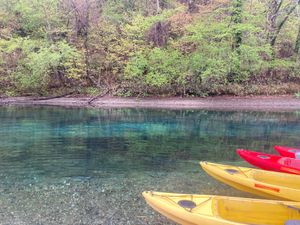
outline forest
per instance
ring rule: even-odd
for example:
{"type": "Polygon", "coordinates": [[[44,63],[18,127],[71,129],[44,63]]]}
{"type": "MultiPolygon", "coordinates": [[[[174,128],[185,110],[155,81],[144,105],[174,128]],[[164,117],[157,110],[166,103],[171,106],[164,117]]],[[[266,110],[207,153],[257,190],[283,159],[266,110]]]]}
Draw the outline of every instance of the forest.
{"type": "Polygon", "coordinates": [[[257,95],[300,94],[300,0],[128,0],[0,0],[0,96],[55,96],[72,95],[101,96],[108,95],[125,97],[130,96],[144,97],[149,96],[197,96],[201,97],[219,95],[257,95]]]}

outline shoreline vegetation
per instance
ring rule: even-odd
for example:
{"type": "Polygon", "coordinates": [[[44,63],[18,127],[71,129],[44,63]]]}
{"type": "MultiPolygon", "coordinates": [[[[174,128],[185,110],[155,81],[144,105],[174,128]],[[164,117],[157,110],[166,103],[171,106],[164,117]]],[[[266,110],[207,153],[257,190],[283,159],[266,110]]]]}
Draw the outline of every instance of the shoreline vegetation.
{"type": "Polygon", "coordinates": [[[20,97],[6,97],[0,98],[0,106],[12,106],[10,105],[29,106],[37,105],[44,106],[82,107],[107,108],[149,108],[172,109],[197,109],[220,110],[237,110],[260,111],[291,111],[300,110],[300,100],[292,95],[286,95],[284,96],[258,96],[240,97],[224,96],[200,98],[197,97],[193,98],[169,97],[151,97],[147,98],[121,97],[115,97],[107,96],[100,98],[94,99],[90,97],[70,97],[54,98],[50,99],[46,98],[20,97]]]}
{"type": "Polygon", "coordinates": [[[0,96],[43,96],[75,94],[87,96],[102,96],[108,94],[112,96],[125,97],[173,96],[198,97],[229,95],[239,96],[256,95],[280,95],[300,93],[300,39],[299,0],[268,0],[264,1],[222,0],[108,0],[18,0],[14,1],[0,0],[0,96]]]}

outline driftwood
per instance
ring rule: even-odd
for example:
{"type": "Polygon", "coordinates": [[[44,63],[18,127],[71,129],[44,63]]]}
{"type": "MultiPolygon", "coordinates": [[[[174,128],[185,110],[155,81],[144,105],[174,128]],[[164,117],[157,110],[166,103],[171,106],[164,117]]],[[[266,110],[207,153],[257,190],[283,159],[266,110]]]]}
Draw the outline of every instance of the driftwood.
{"type": "Polygon", "coordinates": [[[92,105],[92,104],[96,99],[101,98],[107,95],[109,92],[114,93],[120,86],[119,84],[115,86],[110,88],[108,86],[107,89],[98,95],[91,98],[89,100],[87,103],[88,105],[92,105]]]}
{"type": "Polygon", "coordinates": [[[71,92],[65,93],[61,95],[54,96],[44,97],[34,98],[31,100],[36,101],[47,100],[59,98],[65,97],[69,95],[71,95],[79,92],[77,91],[73,91],[71,92]]]}
{"type": "Polygon", "coordinates": [[[93,102],[97,99],[103,97],[109,93],[109,90],[107,90],[102,93],[89,99],[88,103],[87,101],[88,105],[92,105],[93,102]]]}

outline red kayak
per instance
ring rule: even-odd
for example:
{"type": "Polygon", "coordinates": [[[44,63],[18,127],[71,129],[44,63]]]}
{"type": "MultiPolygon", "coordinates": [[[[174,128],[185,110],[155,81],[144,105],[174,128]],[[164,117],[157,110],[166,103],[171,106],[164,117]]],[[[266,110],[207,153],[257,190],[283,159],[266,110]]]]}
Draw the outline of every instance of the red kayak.
{"type": "Polygon", "coordinates": [[[283,146],[274,146],[274,149],[282,156],[293,158],[298,158],[299,160],[300,156],[300,149],[295,148],[291,147],[283,146]]]}
{"type": "Polygon", "coordinates": [[[299,174],[300,176],[300,160],[276,155],[258,152],[248,150],[238,149],[237,152],[241,157],[242,158],[251,164],[265,170],[269,170],[273,171],[289,173],[295,174],[299,174]]]}

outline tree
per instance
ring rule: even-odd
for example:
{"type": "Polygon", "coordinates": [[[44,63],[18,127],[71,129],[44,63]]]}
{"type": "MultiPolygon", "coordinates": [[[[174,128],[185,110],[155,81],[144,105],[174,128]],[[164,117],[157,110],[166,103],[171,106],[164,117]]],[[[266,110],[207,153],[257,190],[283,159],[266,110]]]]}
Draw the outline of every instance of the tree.
{"type": "Polygon", "coordinates": [[[283,6],[283,0],[271,0],[269,3],[267,19],[268,25],[268,38],[271,45],[272,46],[274,46],[280,32],[290,16],[300,4],[300,0],[296,0],[292,1],[284,7],[283,6]]]}
{"type": "Polygon", "coordinates": [[[233,11],[231,16],[234,24],[234,36],[233,49],[239,49],[239,48],[242,43],[242,33],[239,27],[242,23],[243,1],[242,3],[243,0],[234,0],[233,3],[233,11]]]}
{"type": "Polygon", "coordinates": [[[156,0],[156,8],[157,14],[160,13],[161,9],[160,4],[160,0],[156,0]]]}
{"type": "Polygon", "coordinates": [[[105,0],[0,0],[0,92],[10,94],[54,94],[58,92],[64,93],[79,89],[85,94],[105,93],[130,95],[141,94],[184,94],[197,95],[235,93],[248,88],[252,90],[252,94],[257,92],[255,88],[251,89],[249,84],[260,84],[275,81],[274,85],[292,81],[300,86],[298,57],[293,57],[294,52],[299,54],[300,38],[299,16],[296,12],[300,0],[253,0],[249,1],[239,0],[105,0]],[[241,88],[228,88],[236,85],[241,88]],[[194,13],[199,9],[202,13],[194,13]]]}
{"type": "Polygon", "coordinates": [[[294,51],[297,53],[299,53],[300,49],[300,25],[299,25],[297,38],[296,41],[295,47],[294,51]]]}

